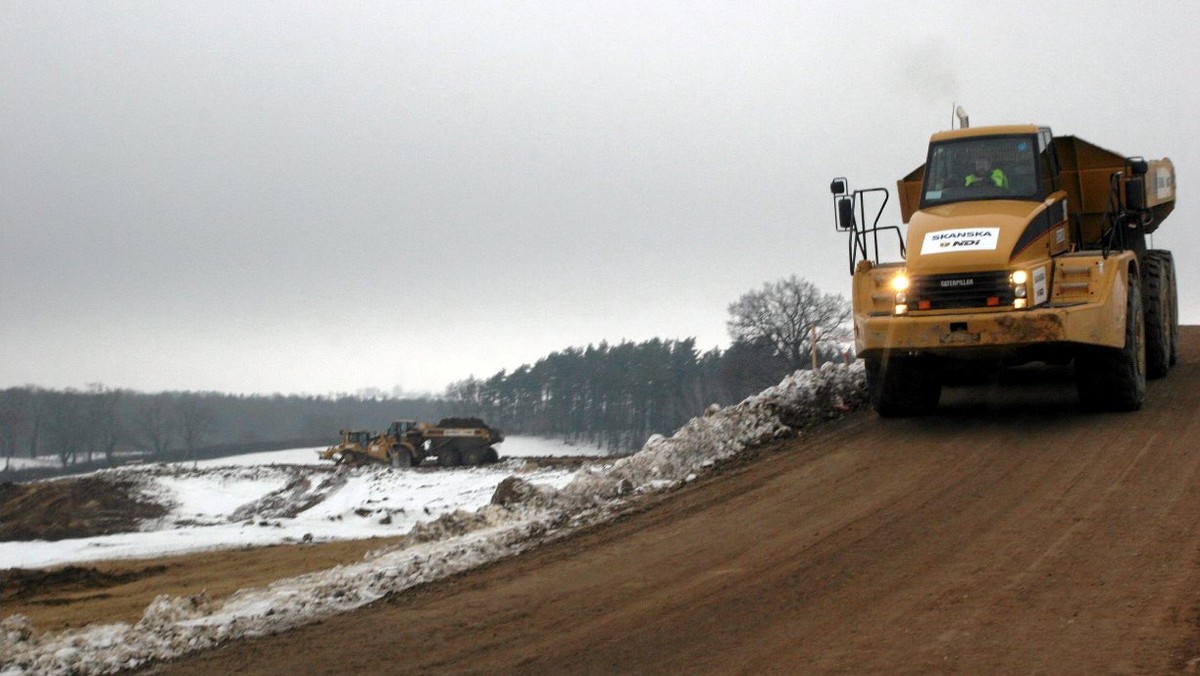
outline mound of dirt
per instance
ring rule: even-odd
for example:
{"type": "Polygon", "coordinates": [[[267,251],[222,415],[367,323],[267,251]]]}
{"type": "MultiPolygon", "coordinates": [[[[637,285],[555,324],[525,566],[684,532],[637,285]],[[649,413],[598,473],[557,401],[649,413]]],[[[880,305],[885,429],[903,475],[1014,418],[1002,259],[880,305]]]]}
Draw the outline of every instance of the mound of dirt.
{"type": "Polygon", "coordinates": [[[473,428],[490,429],[488,425],[481,419],[476,417],[456,418],[444,418],[439,421],[437,427],[442,428],[473,428]]]}
{"type": "Polygon", "coordinates": [[[99,476],[22,484],[7,482],[0,484],[0,541],[29,540],[57,540],[136,531],[141,520],[162,517],[167,508],[141,498],[133,481],[99,476]]]}
{"type": "Polygon", "coordinates": [[[120,573],[107,573],[92,567],[67,566],[56,570],[43,570],[9,569],[0,571],[0,602],[8,603],[53,592],[72,592],[102,589],[130,582],[147,576],[160,574],[166,571],[166,566],[158,565],[120,573]]]}

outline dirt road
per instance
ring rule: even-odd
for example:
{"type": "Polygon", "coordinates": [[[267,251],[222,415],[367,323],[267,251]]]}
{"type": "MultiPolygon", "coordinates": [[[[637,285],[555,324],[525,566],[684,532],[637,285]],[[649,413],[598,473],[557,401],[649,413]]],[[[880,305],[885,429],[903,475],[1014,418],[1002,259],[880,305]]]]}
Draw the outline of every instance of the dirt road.
{"type": "Polygon", "coordinates": [[[940,414],[924,419],[882,420],[869,413],[855,414],[811,436],[765,450],[758,460],[727,469],[645,510],[543,549],[286,634],[235,644],[155,668],[168,673],[922,673],[1198,673],[1200,664],[1200,328],[1184,329],[1180,363],[1167,379],[1151,383],[1145,409],[1133,414],[1090,414],[1079,411],[1070,381],[1055,373],[1017,374],[1018,385],[948,391],[940,414]]]}

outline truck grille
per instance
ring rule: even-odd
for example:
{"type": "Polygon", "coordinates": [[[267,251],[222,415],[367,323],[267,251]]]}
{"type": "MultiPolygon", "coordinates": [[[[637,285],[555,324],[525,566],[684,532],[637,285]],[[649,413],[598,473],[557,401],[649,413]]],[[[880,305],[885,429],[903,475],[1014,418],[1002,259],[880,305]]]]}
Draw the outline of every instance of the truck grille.
{"type": "Polygon", "coordinates": [[[910,285],[909,302],[911,308],[918,310],[928,310],[979,307],[1011,306],[1014,299],[1013,291],[1006,271],[980,273],[922,276],[913,278],[910,285]]]}

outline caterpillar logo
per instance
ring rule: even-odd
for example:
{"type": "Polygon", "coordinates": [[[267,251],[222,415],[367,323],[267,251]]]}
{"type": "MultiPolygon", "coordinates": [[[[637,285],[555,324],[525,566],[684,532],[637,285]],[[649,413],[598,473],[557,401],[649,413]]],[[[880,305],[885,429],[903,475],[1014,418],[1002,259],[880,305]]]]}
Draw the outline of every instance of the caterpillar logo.
{"type": "Polygon", "coordinates": [[[960,278],[958,279],[948,279],[940,280],[939,286],[943,288],[968,288],[973,286],[976,281],[972,278],[960,278]]]}
{"type": "Polygon", "coordinates": [[[932,254],[965,251],[996,250],[999,233],[999,228],[977,228],[971,229],[948,230],[926,233],[921,251],[922,254],[932,254]]]}

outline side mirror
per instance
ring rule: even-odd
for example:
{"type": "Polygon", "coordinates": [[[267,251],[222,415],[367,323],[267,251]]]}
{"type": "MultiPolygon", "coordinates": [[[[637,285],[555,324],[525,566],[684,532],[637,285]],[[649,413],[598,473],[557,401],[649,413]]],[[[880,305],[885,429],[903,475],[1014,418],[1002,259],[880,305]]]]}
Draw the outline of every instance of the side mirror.
{"type": "Polygon", "coordinates": [[[1142,210],[1146,208],[1145,182],[1142,176],[1125,179],[1125,186],[1126,208],[1133,210],[1142,210]]]}
{"type": "Polygon", "coordinates": [[[856,225],[854,211],[854,199],[843,194],[835,199],[836,205],[836,228],[840,231],[852,231],[856,229],[856,225]]]}
{"type": "Polygon", "coordinates": [[[847,180],[844,178],[835,178],[831,183],[830,189],[832,194],[836,196],[848,194],[847,180]]]}

